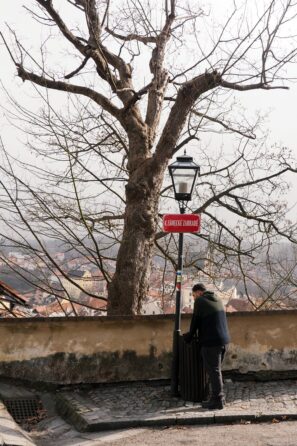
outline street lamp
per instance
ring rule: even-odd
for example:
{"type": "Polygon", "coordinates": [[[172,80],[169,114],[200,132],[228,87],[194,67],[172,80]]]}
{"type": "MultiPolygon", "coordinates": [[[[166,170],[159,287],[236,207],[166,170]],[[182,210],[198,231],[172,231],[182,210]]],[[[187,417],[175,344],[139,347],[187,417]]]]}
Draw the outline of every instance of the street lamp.
{"type": "MultiPolygon", "coordinates": [[[[185,202],[192,200],[192,194],[197,176],[200,172],[200,167],[194,162],[192,157],[185,154],[176,158],[176,161],[168,166],[173,185],[175,198],[178,202],[181,215],[185,213],[186,204],[185,202]]],[[[183,258],[183,233],[179,232],[178,257],[178,265],[176,275],[176,300],[175,323],[173,338],[173,355],[171,377],[171,393],[174,395],[178,395],[179,374],[179,342],[180,334],[181,312],[181,290],[182,280],[183,258]]]]}
{"type": "Polygon", "coordinates": [[[200,167],[194,162],[192,157],[185,154],[177,158],[175,162],[168,166],[169,172],[172,180],[174,191],[175,198],[179,203],[180,209],[185,207],[183,202],[192,200],[192,194],[197,175],[200,171],[200,167]]]}

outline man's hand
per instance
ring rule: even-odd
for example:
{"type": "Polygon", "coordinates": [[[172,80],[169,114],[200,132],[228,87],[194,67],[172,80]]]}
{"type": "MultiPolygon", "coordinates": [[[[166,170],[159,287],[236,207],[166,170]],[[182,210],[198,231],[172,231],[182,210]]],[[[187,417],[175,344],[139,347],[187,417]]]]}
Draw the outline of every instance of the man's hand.
{"type": "Polygon", "coordinates": [[[183,335],[183,338],[186,343],[190,343],[192,339],[192,336],[190,332],[186,333],[183,335]]]}

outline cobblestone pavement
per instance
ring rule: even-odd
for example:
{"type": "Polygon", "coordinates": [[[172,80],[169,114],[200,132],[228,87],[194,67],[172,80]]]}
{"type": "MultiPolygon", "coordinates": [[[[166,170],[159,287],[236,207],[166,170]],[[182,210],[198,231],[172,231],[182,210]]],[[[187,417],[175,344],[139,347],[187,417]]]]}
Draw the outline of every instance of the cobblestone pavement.
{"type": "MultiPolygon", "coordinates": [[[[61,395],[71,401],[76,408],[82,413],[95,413],[103,420],[133,416],[145,416],[193,410],[202,410],[200,403],[194,403],[170,396],[170,386],[158,385],[158,386],[147,383],[130,383],[132,384],[109,386],[103,387],[86,391],[81,391],[78,389],[72,392],[62,392],[61,395]]],[[[269,411],[281,411],[292,410],[297,412],[297,380],[289,380],[269,382],[233,382],[229,379],[225,384],[226,405],[224,412],[233,411],[238,411],[238,413],[248,410],[254,410],[258,412],[269,411]]]]}
{"type": "Polygon", "coordinates": [[[225,381],[226,406],[223,410],[209,411],[202,409],[201,404],[184,401],[170,396],[170,387],[164,384],[140,383],[121,384],[101,386],[96,388],[85,388],[79,387],[62,389],[50,398],[57,398],[59,411],[67,421],[54,411],[48,413],[48,417],[37,425],[35,431],[30,432],[30,436],[35,444],[39,446],[92,446],[115,443],[123,438],[128,444],[134,435],[145,435],[145,427],[162,427],[181,428],[186,425],[195,425],[223,423],[250,423],[264,421],[270,421],[274,422],[297,419],[297,380],[290,380],[267,382],[233,382],[229,380],[225,381]]]}
{"type": "Polygon", "coordinates": [[[227,382],[225,386],[226,396],[226,409],[224,410],[240,411],[248,409],[261,412],[268,411],[274,411],[274,412],[290,410],[297,412],[297,380],[283,380],[285,381],[263,382],[227,382]]]}
{"type": "Polygon", "coordinates": [[[202,408],[200,403],[187,402],[179,398],[175,398],[170,395],[170,386],[156,385],[145,383],[134,383],[102,387],[95,389],[83,391],[79,389],[60,393],[58,406],[61,414],[80,431],[99,431],[117,428],[148,426],[159,425],[159,426],[183,424],[230,422],[238,420],[265,421],[277,416],[281,419],[297,419],[297,380],[290,380],[274,382],[233,382],[229,380],[225,383],[226,407],[219,411],[208,411],[202,408]]]}

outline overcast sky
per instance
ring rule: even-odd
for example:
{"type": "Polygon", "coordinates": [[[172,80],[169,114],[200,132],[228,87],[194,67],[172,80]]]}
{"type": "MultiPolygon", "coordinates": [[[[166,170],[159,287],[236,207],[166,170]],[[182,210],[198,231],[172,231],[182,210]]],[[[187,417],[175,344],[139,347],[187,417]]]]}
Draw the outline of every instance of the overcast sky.
{"type": "MultiPolygon", "coordinates": [[[[270,111],[267,127],[270,129],[270,140],[281,144],[290,147],[297,159],[297,128],[296,117],[297,95],[297,83],[287,83],[291,90],[257,91],[246,93],[240,97],[241,101],[252,113],[257,110],[266,111],[270,111]]],[[[5,23],[9,24],[12,28],[17,30],[19,35],[23,40],[27,47],[31,46],[32,39],[40,39],[41,36],[39,27],[34,25],[33,21],[23,8],[22,5],[31,6],[34,2],[32,1],[24,1],[16,0],[9,2],[1,0],[0,5],[1,30],[7,34],[5,27],[5,23]]],[[[3,44],[1,42],[0,47],[1,67],[0,78],[5,87],[25,103],[34,104],[34,100],[26,86],[22,82],[16,75],[15,67],[13,65],[3,44]]],[[[6,145],[13,154],[24,152],[20,136],[6,121],[3,112],[0,112],[1,135],[6,145]]],[[[223,13],[233,2],[230,0],[218,1],[220,0],[213,0],[209,2],[205,1],[201,3],[210,3],[214,6],[217,15],[223,13]]],[[[291,180],[295,185],[288,198],[292,206],[297,200],[297,183],[292,175],[291,180]]],[[[1,104],[5,106],[5,96],[3,90],[0,88],[0,95],[1,104]]],[[[293,77],[297,74],[297,66],[291,68],[289,75],[293,77]]],[[[297,17],[296,24],[295,29],[297,29],[297,17]]]]}

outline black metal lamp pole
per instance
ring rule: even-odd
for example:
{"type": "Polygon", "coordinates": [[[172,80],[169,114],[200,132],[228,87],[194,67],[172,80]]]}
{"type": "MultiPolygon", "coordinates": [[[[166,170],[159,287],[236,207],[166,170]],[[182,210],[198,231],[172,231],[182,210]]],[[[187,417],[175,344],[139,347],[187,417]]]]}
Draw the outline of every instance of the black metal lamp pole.
{"type": "MultiPolygon", "coordinates": [[[[170,175],[171,175],[175,197],[179,204],[180,213],[184,215],[186,207],[185,202],[190,201],[196,178],[200,169],[198,165],[193,162],[193,158],[185,154],[177,158],[175,162],[168,166],[170,175]]],[[[176,276],[176,300],[175,323],[173,337],[173,354],[171,376],[171,393],[177,397],[179,393],[179,346],[181,318],[181,297],[182,281],[183,259],[183,232],[179,232],[178,255],[178,262],[176,276]]]]}
{"type": "MultiPolygon", "coordinates": [[[[181,292],[182,282],[183,260],[183,246],[184,234],[179,232],[178,251],[178,261],[176,277],[176,298],[175,319],[175,323],[173,337],[173,354],[172,365],[171,388],[171,393],[176,396],[179,394],[178,388],[179,386],[179,342],[181,330],[180,328],[181,322],[181,292]]],[[[185,213],[185,207],[183,202],[179,202],[180,208],[180,213],[183,214],[185,213]]]]}

